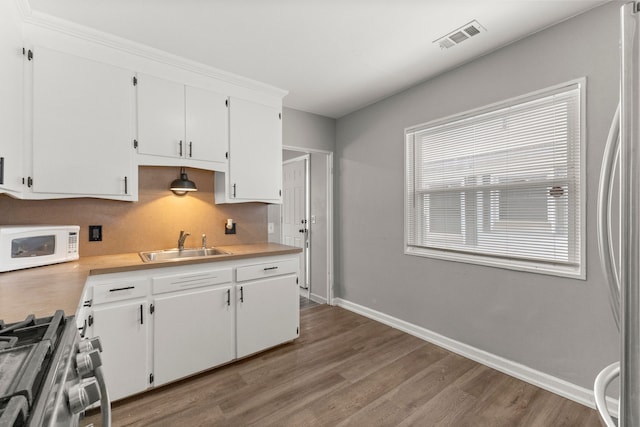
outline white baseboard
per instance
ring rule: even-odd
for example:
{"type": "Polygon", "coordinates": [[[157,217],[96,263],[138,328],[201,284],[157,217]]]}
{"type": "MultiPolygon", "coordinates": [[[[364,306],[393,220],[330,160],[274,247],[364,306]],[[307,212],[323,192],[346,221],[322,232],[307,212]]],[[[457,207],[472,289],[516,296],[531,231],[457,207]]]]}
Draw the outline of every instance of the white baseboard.
{"type": "MultiPolygon", "coordinates": [[[[333,303],[335,305],[377,321],[417,337],[455,353],[556,394],[584,405],[595,409],[595,402],[593,394],[593,390],[585,388],[518,363],[452,339],[437,333],[386,314],[340,298],[334,298],[333,303]]],[[[618,413],[618,399],[608,398],[607,401],[609,410],[615,417],[618,413]]]]}
{"type": "Polygon", "coordinates": [[[325,304],[327,303],[327,299],[324,297],[320,296],[316,294],[310,293],[309,295],[309,299],[317,303],[321,304],[325,304]]]}

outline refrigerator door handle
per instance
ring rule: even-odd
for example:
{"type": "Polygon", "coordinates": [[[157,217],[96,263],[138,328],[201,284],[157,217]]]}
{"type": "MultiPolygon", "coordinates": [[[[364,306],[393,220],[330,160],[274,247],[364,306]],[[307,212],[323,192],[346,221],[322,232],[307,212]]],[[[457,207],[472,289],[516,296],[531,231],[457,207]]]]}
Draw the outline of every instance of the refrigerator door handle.
{"type": "Polygon", "coordinates": [[[608,410],[606,402],[606,391],[609,384],[620,375],[620,362],[615,362],[603,369],[598,375],[595,380],[594,385],[595,404],[598,411],[603,422],[606,427],[618,427],[608,410]]]}
{"type": "Polygon", "coordinates": [[[614,182],[613,177],[615,171],[620,149],[619,139],[620,125],[620,104],[618,104],[608,135],[603,158],[598,190],[597,207],[597,233],[599,254],[602,267],[605,273],[610,293],[609,297],[612,312],[616,325],[620,330],[620,284],[613,247],[611,220],[612,191],[614,182]]]}

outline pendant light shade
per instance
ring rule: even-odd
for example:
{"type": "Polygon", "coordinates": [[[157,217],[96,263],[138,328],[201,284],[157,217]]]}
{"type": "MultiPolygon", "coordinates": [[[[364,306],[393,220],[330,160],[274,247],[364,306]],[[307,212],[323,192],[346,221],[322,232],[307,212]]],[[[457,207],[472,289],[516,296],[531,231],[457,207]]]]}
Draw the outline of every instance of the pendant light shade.
{"type": "Polygon", "coordinates": [[[171,182],[170,189],[175,195],[184,195],[188,192],[198,191],[194,182],[188,179],[188,177],[184,167],[180,168],[180,177],[171,182]]]}

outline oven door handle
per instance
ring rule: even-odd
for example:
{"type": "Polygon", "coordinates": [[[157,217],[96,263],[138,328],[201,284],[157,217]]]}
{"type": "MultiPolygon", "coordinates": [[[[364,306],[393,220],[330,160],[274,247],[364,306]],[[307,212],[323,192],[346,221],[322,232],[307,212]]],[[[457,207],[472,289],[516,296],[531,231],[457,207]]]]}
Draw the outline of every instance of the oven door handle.
{"type": "Polygon", "coordinates": [[[95,377],[98,383],[100,390],[101,397],[100,402],[102,421],[102,426],[107,427],[111,427],[111,411],[110,400],[103,373],[102,366],[98,366],[94,371],[95,377]]]}

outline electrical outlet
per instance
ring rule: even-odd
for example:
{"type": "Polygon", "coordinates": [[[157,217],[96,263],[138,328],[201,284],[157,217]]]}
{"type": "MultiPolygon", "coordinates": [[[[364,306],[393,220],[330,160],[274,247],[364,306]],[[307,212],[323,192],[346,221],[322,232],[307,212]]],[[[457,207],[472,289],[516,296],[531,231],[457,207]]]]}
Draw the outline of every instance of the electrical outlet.
{"type": "Polygon", "coordinates": [[[230,229],[225,226],[225,234],[236,234],[236,223],[233,223],[232,226],[232,228],[230,229]]]}
{"type": "Polygon", "coordinates": [[[275,230],[274,224],[273,222],[269,222],[268,225],[268,234],[273,234],[275,230]]]}
{"type": "Polygon", "coordinates": [[[102,226],[100,225],[90,225],[89,228],[89,241],[102,241],[102,226]]]}

